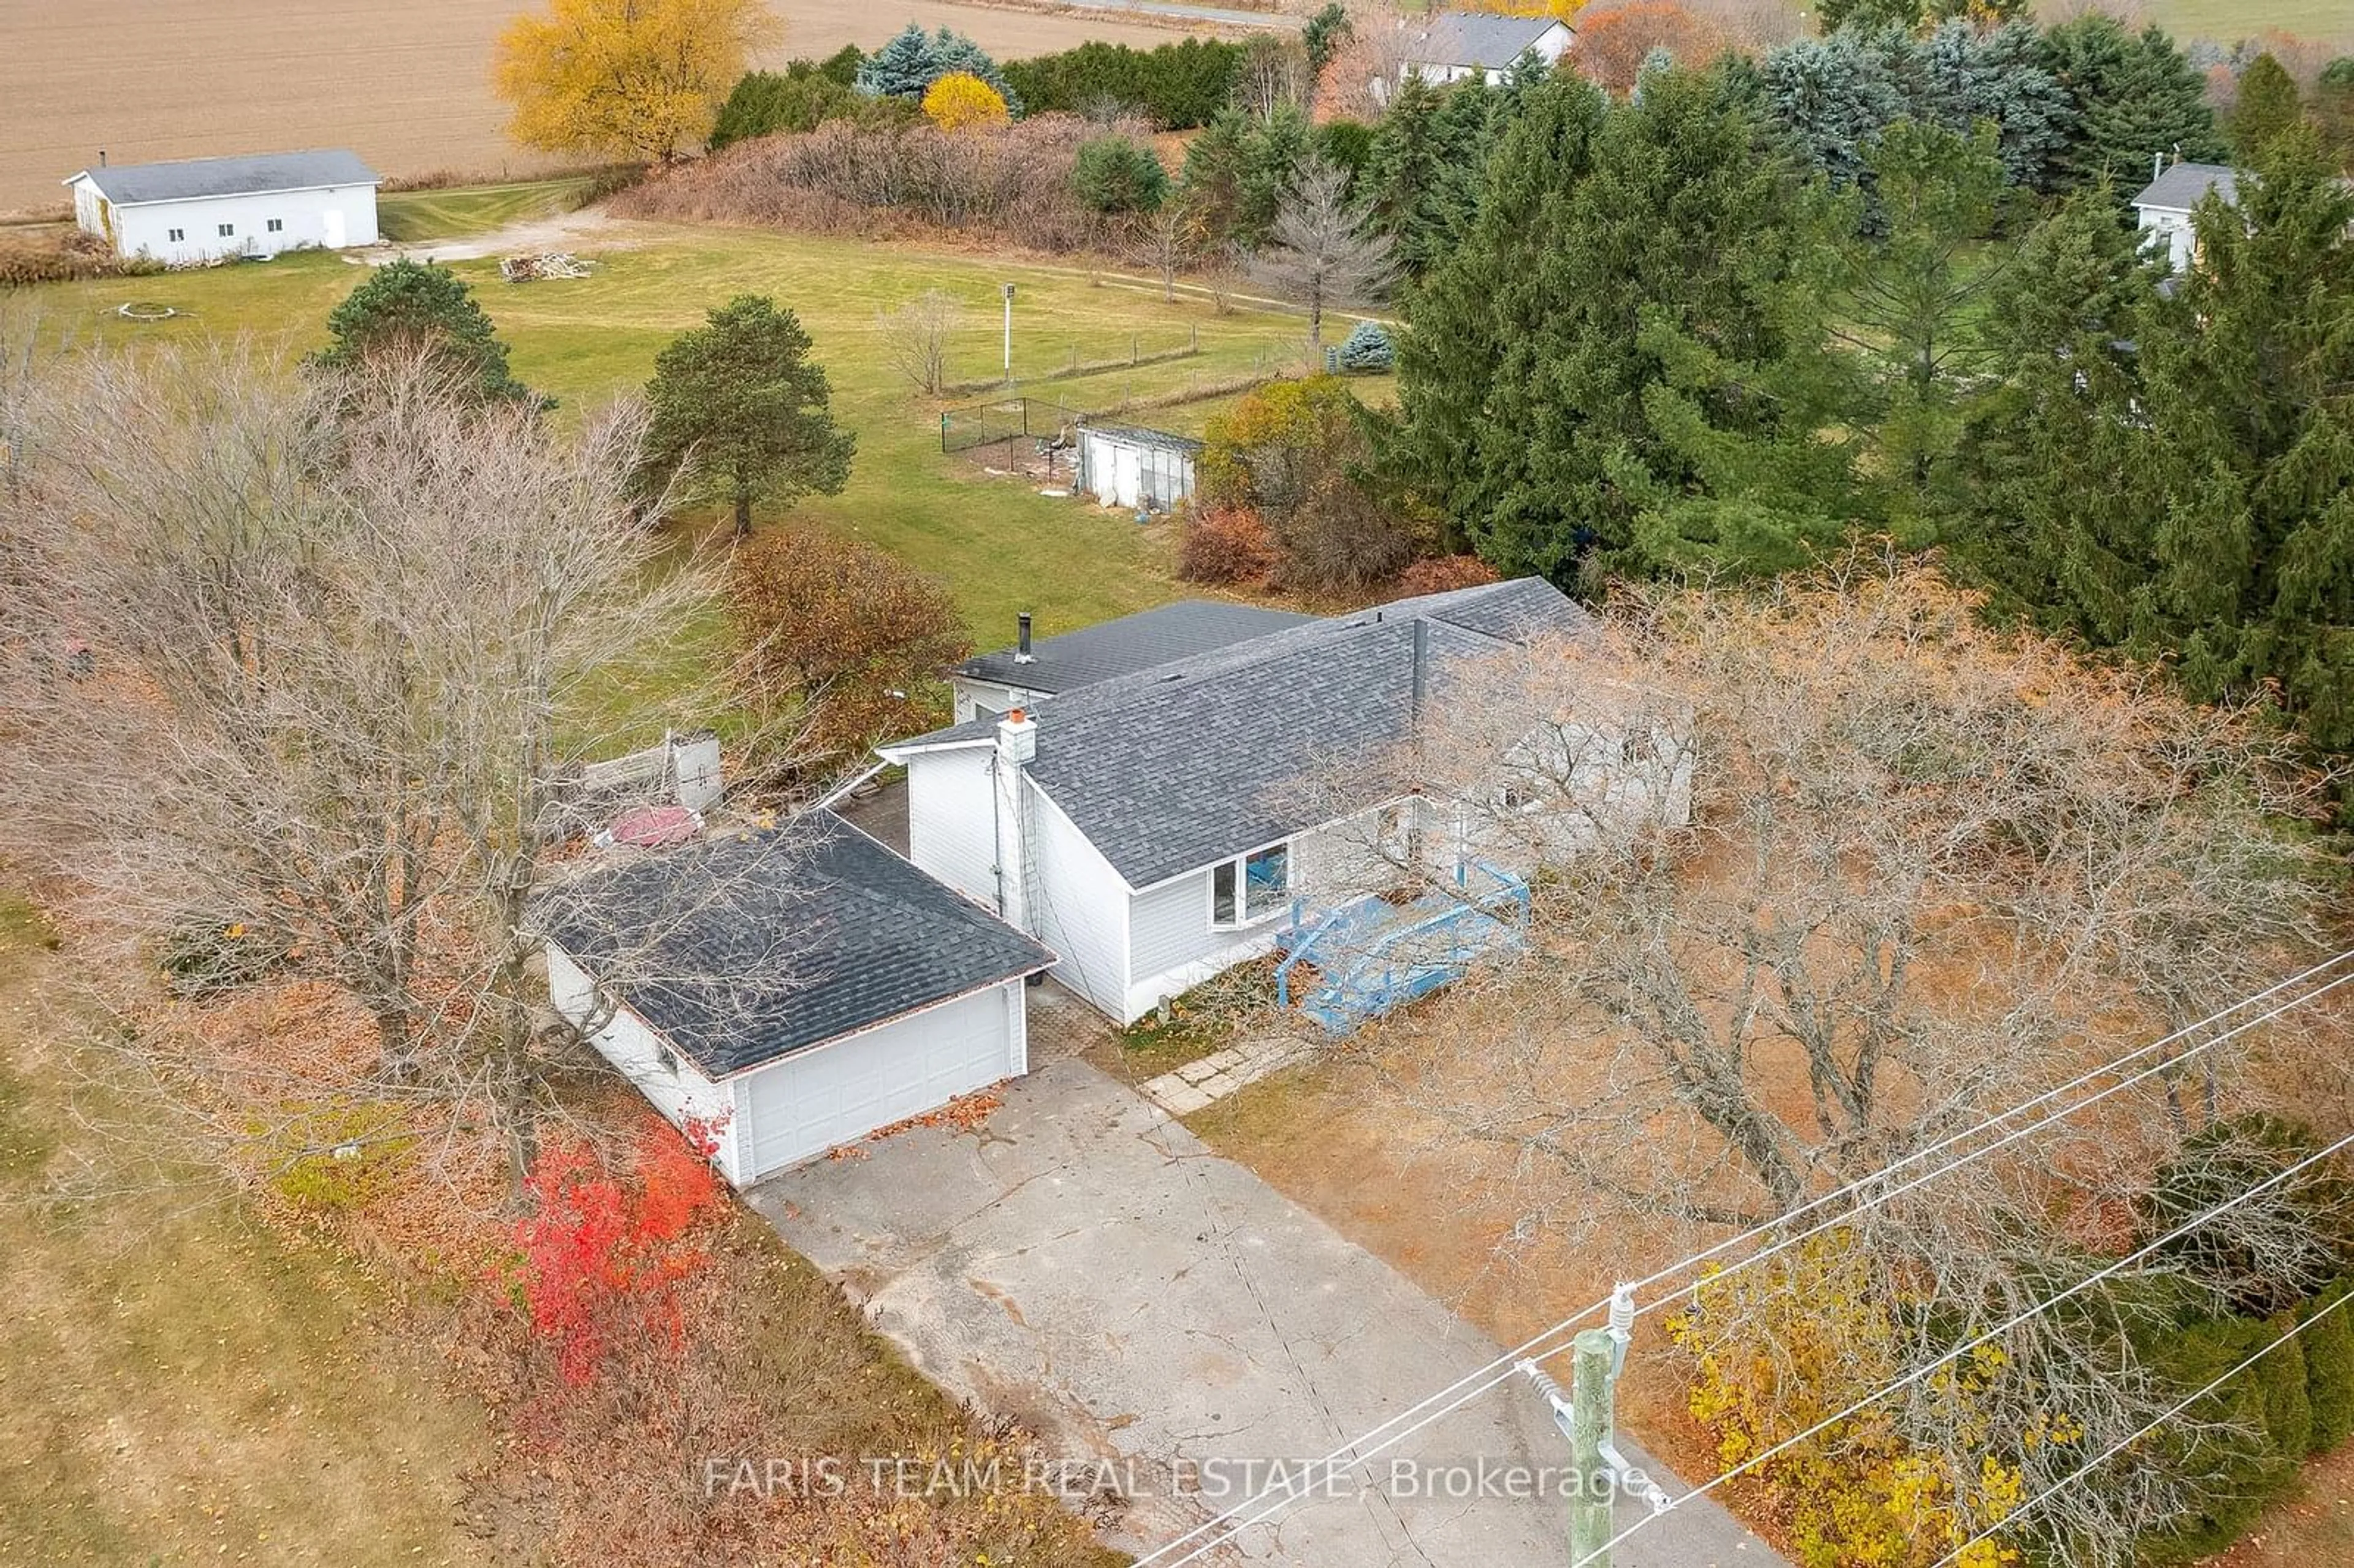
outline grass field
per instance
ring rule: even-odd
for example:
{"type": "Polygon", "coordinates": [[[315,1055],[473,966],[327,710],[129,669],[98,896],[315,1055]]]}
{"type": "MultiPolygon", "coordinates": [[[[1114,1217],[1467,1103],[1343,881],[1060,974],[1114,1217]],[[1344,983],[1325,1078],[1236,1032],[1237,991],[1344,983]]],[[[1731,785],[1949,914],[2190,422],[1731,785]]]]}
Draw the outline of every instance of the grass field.
{"type": "Polygon", "coordinates": [[[2311,39],[2333,41],[2354,53],[2354,8],[2344,0],[2146,0],[2146,14],[2180,39],[2206,38],[2226,43],[2275,30],[2311,39]]]}
{"type": "Polygon", "coordinates": [[[476,1563],[487,1558],[458,1526],[459,1471],[489,1460],[487,1436],[472,1411],[435,1395],[433,1371],[369,1325],[381,1296],[347,1261],[256,1225],[235,1202],[156,1189],[123,1147],[75,1124],[75,1114],[111,1109],[109,1066],[59,1043],[63,959],[45,949],[39,923],[21,902],[0,894],[0,1250],[8,1281],[0,1333],[0,1564],[50,1565],[224,1562],[376,1565],[476,1563]],[[34,1203],[48,1173],[68,1168],[122,1185],[101,1204],[58,1210],[34,1203]]]}
{"type": "MultiPolygon", "coordinates": [[[[518,147],[504,136],[505,111],[488,84],[493,39],[512,16],[543,6],[522,0],[404,0],[400,5],[287,5],[280,0],[80,0],[71,5],[4,0],[0,17],[0,212],[61,204],[59,181],[96,161],[101,148],[116,163],[323,146],[349,146],[385,175],[417,175],[449,169],[484,178],[525,177],[559,162],[518,147]]],[[[1093,37],[1150,47],[1180,35],[1140,21],[929,0],[900,0],[880,7],[848,0],[770,0],[785,28],[770,57],[822,56],[849,42],[873,48],[911,20],[965,32],[1000,58],[1065,49],[1093,37]]]]}
{"type": "Polygon", "coordinates": [[[523,221],[557,215],[577,209],[596,187],[594,175],[574,175],[494,185],[387,193],[378,199],[378,226],[385,240],[403,243],[474,236],[523,221]]]}
{"type": "MultiPolygon", "coordinates": [[[[1199,336],[1199,355],[1036,385],[1029,389],[1065,404],[1097,408],[1294,363],[1302,332],[1298,317],[1241,312],[1220,316],[1201,300],[1161,301],[1157,290],[1097,282],[1083,270],[746,230],[625,225],[578,248],[599,262],[588,279],[508,285],[490,260],[456,262],[512,346],[515,372],[574,409],[642,384],[661,346],[737,291],[765,291],[800,313],[834,383],[837,415],[859,440],[852,482],[843,495],[807,500],[797,514],[880,544],[946,581],[982,646],[1010,641],[1017,610],[1033,609],[1042,636],[1161,602],[1175,594],[1167,530],[1071,500],[1049,498],[939,450],[938,405],[914,397],[885,363],[878,315],[929,288],[948,291],[966,311],[951,353],[952,377],[985,378],[1001,362],[1001,283],[1015,282],[1014,358],[1017,376],[1199,336]]],[[[364,274],[344,259],[316,254],[196,272],[46,287],[28,296],[47,321],[77,335],[120,342],[251,332],[296,352],[321,340],[325,313],[364,274]],[[185,314],[154,325],[121,320],[115,307],[132,299],[171,304],[185,314]]],[[[1197,429],[1203,413],[1181,405],[1135,416],[1175,429],[1197,429]]]]}

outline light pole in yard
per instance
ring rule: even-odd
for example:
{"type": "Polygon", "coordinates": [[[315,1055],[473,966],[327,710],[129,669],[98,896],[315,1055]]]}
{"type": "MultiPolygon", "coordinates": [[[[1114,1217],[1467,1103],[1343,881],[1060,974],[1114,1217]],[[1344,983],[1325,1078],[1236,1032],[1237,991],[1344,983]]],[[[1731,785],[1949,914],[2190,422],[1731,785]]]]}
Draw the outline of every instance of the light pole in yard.
{"type": "Polygon", "coordinates": [[[1009,387],[1013,384],[1012,363],[1012,330],[1013,306],[1016,285],[1009,281],[1002,284],[1003,305],[1003,378],[1009,387]]]}

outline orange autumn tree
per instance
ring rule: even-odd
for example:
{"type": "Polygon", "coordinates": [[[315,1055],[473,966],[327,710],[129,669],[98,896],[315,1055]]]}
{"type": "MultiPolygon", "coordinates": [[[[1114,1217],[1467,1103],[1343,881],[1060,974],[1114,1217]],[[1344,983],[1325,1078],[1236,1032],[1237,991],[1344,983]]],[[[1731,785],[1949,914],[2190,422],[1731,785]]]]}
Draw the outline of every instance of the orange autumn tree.
{"type": "Polygon", "coordinates": [[[876,740],[909,736],[947,721],[950,710],[943,673],[970,653],[971,641],[953,602],[940,585],[874,546],[813,528],[774,531],[740,546],[731,561],[725,597],[740,653],[739,677],[748,706],[773,720],[787,721],[798,713],[802,737],[793,766],[824,767],[862,757],[876,740]]]}
{"type": "Polygon", "coordinates": [[[1580,22],[1576,47],[1571,58],[1583,75],[1609,92],[1623,95],[1632,90],[1643,64],[1654,49],[1664,48],[1680,63],[1697,65],[1725,48],[1729,39],[1718,26],[1670,0],[1631,0],[1588,12],[1580,22]]]}
{"type": "Polygon", "coordinates": [[[987,82],[971,73],[960,71],[940,76],[926,91],[921,101],[924,112],[940,129],[952,132],[1002,125],[1011,119],[1006,99],[987,82]]]}

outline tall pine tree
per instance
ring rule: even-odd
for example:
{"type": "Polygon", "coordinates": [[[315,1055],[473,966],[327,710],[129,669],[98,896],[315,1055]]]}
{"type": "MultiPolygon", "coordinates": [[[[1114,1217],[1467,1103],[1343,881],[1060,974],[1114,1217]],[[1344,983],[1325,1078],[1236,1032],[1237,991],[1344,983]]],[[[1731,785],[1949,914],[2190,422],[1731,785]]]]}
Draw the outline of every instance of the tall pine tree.
{"type": "Polygon", "coordinates": [[[2219,159],[2225,151],[2204,98],[2205,80],[2165,32],[2153,25],[2136,36],[2106,15],[2093,13],[2054,26],[2043,35],[2041,63],[2069,94],[2074,111],[2069,140],[2059,159],[2062,178],[2069,187],[2105,182],[2124,199],[2149,179],[2154,158],[2161,155],[2200,161],[2219,159]]]}
{"type": "Polygon", "coordinates": [[[1709,344],[1731,362],[1774,357],[1779,323],[1772,295],[1799,243],[1788,224],[1796,173],[1764,153],[1756,129],[1715,72],[1649,71],[1635,99],[1614,108],[1585,82],[1558,78],[1532,89],[1488,167],[1479,217],[1462,245],[1433,271],[1415,302],[1411,331],[1400,351],[1403,453],[1422,490],[1497,567],[1589,583],[1588,571],[1636,565],[1635,518],[1654,494],[1690,483],[1691,465],[1650,421],[1645,390],[1667,379],[1661,355],[1641,341],[1647,317],[1709,344]]]}
{"type": "Polygon", "coordinates": [[[2199,260],[2145,339],[2144,388],[2147,418],[2168,483],[2166,510],[2154,533],[2154,582],[2136,641],[2152,649],[2178,650],[2184,680],[2200,695],[2248,692],[2272,680],[2319,744],[2354,748],[2354,199],[2311,127],[2299,125],[2268,140],[2238,185],[2236,207],[2211,195],[2194,217],[2199,260]]]}

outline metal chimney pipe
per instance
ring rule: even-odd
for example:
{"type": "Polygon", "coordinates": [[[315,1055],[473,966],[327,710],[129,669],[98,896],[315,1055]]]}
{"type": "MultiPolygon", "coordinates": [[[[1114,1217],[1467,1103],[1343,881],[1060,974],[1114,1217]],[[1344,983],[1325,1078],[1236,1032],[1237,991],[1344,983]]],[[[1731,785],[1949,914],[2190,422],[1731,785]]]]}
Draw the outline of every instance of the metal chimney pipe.
{"type": "Polygon", "coordinates": [[[1018,635],[1015,658],[1017,662],[1026,663],[1034,661],[1032,651],[1032,614],[1026,610],[1017,614],[1018,635]]]}

